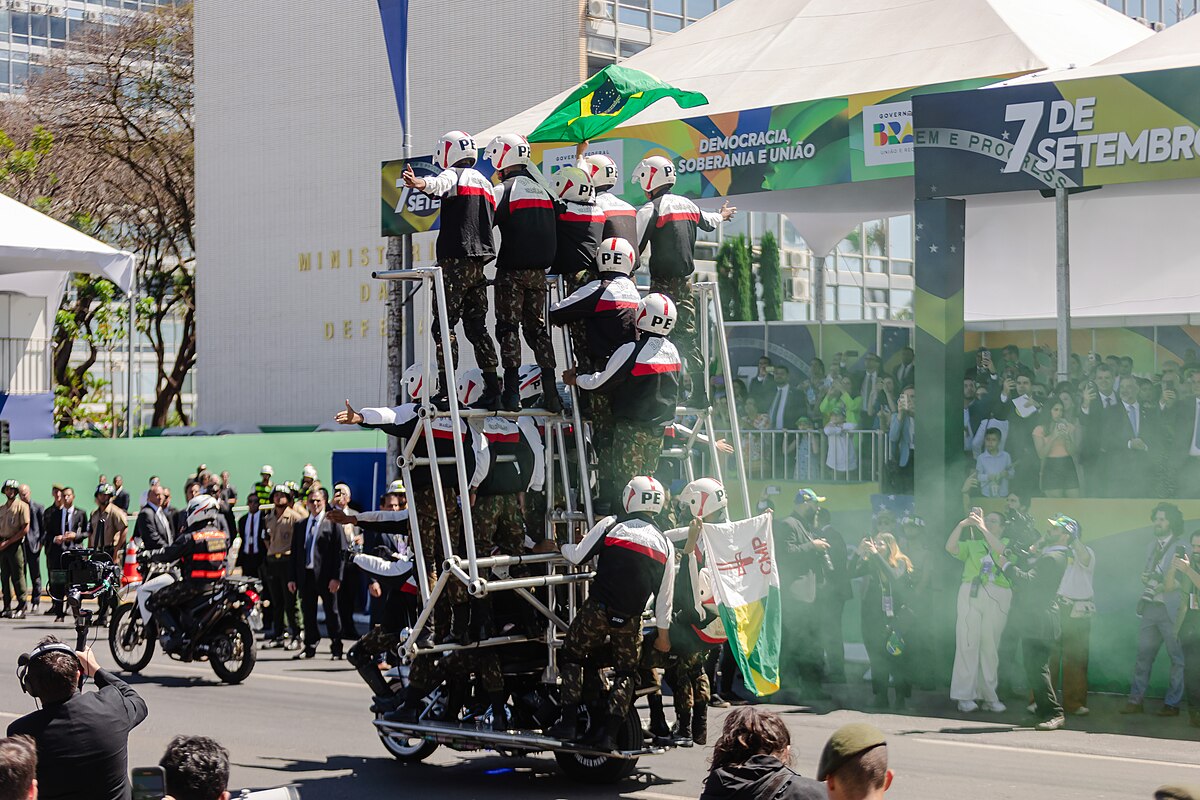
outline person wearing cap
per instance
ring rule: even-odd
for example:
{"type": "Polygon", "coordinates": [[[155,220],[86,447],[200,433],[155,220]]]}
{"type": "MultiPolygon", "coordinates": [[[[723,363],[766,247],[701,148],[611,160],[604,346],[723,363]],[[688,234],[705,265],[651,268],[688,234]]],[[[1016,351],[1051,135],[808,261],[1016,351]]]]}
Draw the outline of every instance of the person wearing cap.
{"type": "Polygon", "coordinates": [[[868,723],[853,723],[841,727],[834,732],[823,748],[818,767],[817,780],[825,782],[829,800],[879,800],[890,787],[895,775],[888,767],[887,744],[883,732],[868,723]]]}
{"type": "Polygon", "coordinates": [[[1014,586],[1012,621],[1019,629],[1026,678],[1034,697],[1037,730],[1050,731],[1063,727],[1065,720],[1050,671],[1050,657],[1056,643],[1061,637],[1061,624],[1058,608],[1058,590],[1067,569],[1073,546],[1080,536],[1080,527],[1074,519],[1061,515],[1049,520],[1047,529],[1036,547],[1037,559],[1028,571],[1009,560],[1005,546],[978,515],[972,514],[971,521],[984,537],[998,567],[1014,586]]]}
{"type": "Polygon", "coordinates": [[[817,602],[818,595],[827,588],[826,580],[833,573],[829,541],[816,535],[818,505],[826,500],[810,489],[802,489],[796,494],[792,514],[773,522],[775,541],[783,546],[777,549],[780,564],[783,595],[783,640],[789,644],[781,654],[781,681],[798,687],[803,698],[825,700],[831,697],[821,688],[824,660],[820,642],[820,624],[817,602]]]}
{"type": "Polygon", "coordinates": [[[302,479],[294,493],[295,497],[296,503],[307,509],[307,502],[309,494],[318,482],[318,475],[315,466],[310,463],[303,466],[302,473],[302,479]]]}
{"type": "MultiPolygon", "coordinates": [[[[114,563],[121,564],[124,558],[124,550],[128,537],[128,521],[126,513],[112,501],[115,494],[115,488],[110,484],[105,483],[97,487],[95,495],[96,509],[92,514],[90,520],[90,528],[94,547],[107,553],[112,557],[114,563]]],[[[109,609],[115,605],[115,599],[110,596],[101,596],[99,606],[99,613],[94,624],[104,627],[107,623],[109,609]]]]}
{"type": "Polygon", "coordinates": [[[792,751],[790,733],[780,714],[755,706],[742,706],[731,711],[725,718],[721,735],[714,744],[710,769],[699,800],[827,800],[826,788],[820,781],[805,777],[791,769],[792,751]]]}
{"type": "Polygon", "coordinates": [[[9,479],[3,483],[3,492],[8,501],[0,510],[0,584],[3,596],[3,610],[0,614],[3,618],[24,618],[26,608],[24,575],[25,569],[25,554],[23,544],[30,529],[31,517],[30,507],[19,497],[19,481],[9,479]],[[11,605],[14,596],[16,600],[15,612],[11,605]]]}
{"type": "Polygon", "coordinates": [[[272,490],[273,511],[265,515],[264,526],[267,545],[267,553],[263,568],[268,597],[271,626],[270,639],[273,647],[285,647],[290,650],[300,649],[300,622],[297,595],[288,586],[292,573],[291,559],[293,534],[296,524],[305,518],[294,507],[292,490],[285,484],[278,484],[272,490]]]}
{"type": "Polygon", "coordinates": [[[273,479],[274,471],[272,466],[268,464],[263,464],[260,470],[260,481],[254,484],[252,493],[258,496],[260,507],[265,509],[272,505],[272,496],[274,485],[273,479]]]}
{"type": "Polygon", "coordinates": [[[1061,647],[1056,649],[1051,664],[1051,673],[1057,680],[1061,664],[1061,682],[1063,706],[1066,714],[1087,716],[1088,674],[1091,623],[1096,611],[1093,585],[1096,563],[1095,552],[1077,537],[1070,542],[1069,562],[1058,590],[1058,604],[1061,627],[1061,647]]]}

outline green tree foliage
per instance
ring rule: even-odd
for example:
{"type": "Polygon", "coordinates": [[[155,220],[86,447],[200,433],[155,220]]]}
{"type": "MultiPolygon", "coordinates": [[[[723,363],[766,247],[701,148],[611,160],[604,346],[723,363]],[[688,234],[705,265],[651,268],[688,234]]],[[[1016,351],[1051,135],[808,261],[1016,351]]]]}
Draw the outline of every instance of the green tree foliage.
{"type": "Polygon", "coordinates": [[[726,239],[719,248],[716,265],[719,290],[721,294],[723,315],[726,321],[746,321],[756,319],[752,261],[752,256],[749,243],[744,235],[740,234],[736,237],[726,239]]]}
{"type": "Polygon", "coordinates": [[[768,230],[761,236],[759,258],[759,279],[762,286],[763,317],[764,321],[777,321],[782,319],[783,302],[779,247],[775,236],[768,230]]]}

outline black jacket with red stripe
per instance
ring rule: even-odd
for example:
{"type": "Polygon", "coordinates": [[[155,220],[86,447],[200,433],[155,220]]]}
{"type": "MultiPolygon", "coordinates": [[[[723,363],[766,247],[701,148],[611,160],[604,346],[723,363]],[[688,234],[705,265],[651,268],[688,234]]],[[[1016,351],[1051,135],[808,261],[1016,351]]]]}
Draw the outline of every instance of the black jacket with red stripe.
{"type": "MultiPolygon", "coordinates": [[[[600,241],[610,238],[624,239],[634,247],[635,251],[639,251],[639,241],[637,221],[637,209],[610,191],[604,191],[596,195],[595,206],[604,213],[605,218],[600,241]]],[[[635,270],[640,266],[640,252],[638,252],[635,270]]]]}
{"type": "Polygon", "coordinates": [[[619,272],[603,272],[598,279],[585,285],[567,297],[552,305],[548,319],[552,325],[564,325],[577,321],[584,321],[588,353],[594,361],[605,361],[622,345],[637,340],[636,316],[640,295],[633,280],[619,272]]]}
{"type": "Polygon", "coordinates": [[[225,577],[229,542],[228,533],[215,527],[215,522],[202,521],[195,524],[182,534],[178,536],[166,547],[149,551],[145,554],[151,562],[164,563],[180,562],[181,576],[184,582],[194,584],[215,582],[225,577]]]}
{"type": "Polygon", "coordinates": [[[640,617],[651,594],[655,595],[655,615],[658,627],[665,628],[669,626],[672,614],[675,570],[675,553],[673,544],[645,514],[633,514],[619,522],[617,517],[610,516],[598,521],[579,543],[562,545],[562,556],[577,565],[598,556],[596,574],[591,584],[589,600],[601,602],[608,610],[626,618],[640,617]]]}
{"type": "Polygon", "coordinates": [[[674,419],[677,406],[681,365],[679,352],[667,338],[643,332],[641,340],[622,345],[610,356],[604,371],[577,376],[577,387],[589,391],[603,390],[609,397],[614,418],[666,425],[674,419]]]}
{"type": "Polygon", "coordinates": [[[436,177],[427,178],[423,193],[441,198],[438,236],[436,243],[436,257],[439,262],[460,258],[474,258],[491,259],[495,254],[493,235],[495,200],[492,184],[475,168],[447,168],[436,177]]]}
{"type": "Polygon", "coordinates": [[[482,496],[513,494],[528,491],[541,491],[544,481],[544,447],[541,436],[533,419],[528,417],[513,419],[489,416],[471,422],[477,433],[486,439],[490,456],[486,461],[487,467],[483,478],[475,491],[482,496]],[[505,459],[501,461],[501,456],[508,456],[515,460],[505,459]]]}
{"type": "Polygon", "coordinates": [[[605,213],[593,204],[569,203],[560,202],[557,207],[556,250],[555,259],[551,274],[572,275],[581,272],[596,274],[596,256],[600,243],[605,220],[605,213]]]}
{"type": "MultiPolygon", "coordinates": [[[[391,408],[365,408],[360,410],[364,420],[360,427],[381,430],[406,442],[416,430],[420,420],[417,414],[418,406],[414,402],[391,408]]],[[[488,442],[471,427],[463,422],[463,437],[464,467],[471,487],[477,487],[486,472],[488,442]]],[[[447,417],[439,417],[431,422],[437,457],[455,458],[454,438],[452,420],[447,417]]],[[[411,468],[411,480],[409,488],[415,490],[432,486],[432,472],[426,465],[411,468]]],[[[454,463],[439,465],[439,473],[442,486],[458,488],[457,470],[454,463]]],[[[414,457],[428,456],[426,437],[422,432],[413,450],[414,457]]]]}
{"type": "Polygon", "coordinates": [[[670,193],[666,193],[653,198],[637,211],[638,250],[644,250],[650,244],[649,267],[651,278],[687,277],[694,273],[694,251],[698,227],[708,231],[715,230],[721,219],[720,213],[702,211],[688,198],[670,193]]]}
{"type": "Polygon", "coordinates": [[[529,269],[546,270],[554,264],[556,249],[556,209],[550,194],[524,170],[493,188],[496,207],[494,220],[501,233],[500,249],[496,261],[497,270],[524,270],[529,269]]]}

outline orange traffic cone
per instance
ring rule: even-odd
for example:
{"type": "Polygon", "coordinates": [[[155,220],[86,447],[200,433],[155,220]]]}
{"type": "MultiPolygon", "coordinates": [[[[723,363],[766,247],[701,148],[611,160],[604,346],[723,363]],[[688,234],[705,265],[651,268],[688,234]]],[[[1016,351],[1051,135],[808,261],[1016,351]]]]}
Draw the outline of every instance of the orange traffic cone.
{"type": "Polygon", "coordinates": [[[126,585],[142,580],[137,565],[137,554],[138,550],[136,545],[131,540],[126,547],[123,568],[122,581],[122,585],[126,585]]]}

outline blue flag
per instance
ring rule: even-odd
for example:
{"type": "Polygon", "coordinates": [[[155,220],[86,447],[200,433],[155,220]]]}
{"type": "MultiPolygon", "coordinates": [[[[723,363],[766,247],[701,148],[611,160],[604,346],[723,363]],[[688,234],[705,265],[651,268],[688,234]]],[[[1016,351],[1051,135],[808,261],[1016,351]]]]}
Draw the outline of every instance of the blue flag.
{"type": "Polygon", "coordinates": [[[407,125],[407,70],[408,18],[409,0],[378,0],[386,47],[397,105],[402,124],[407,125]]]}

